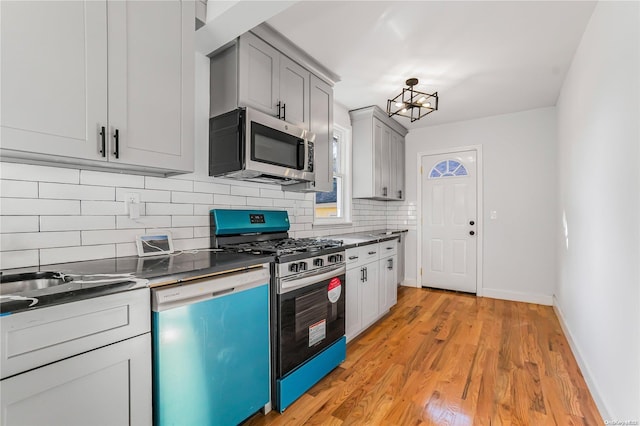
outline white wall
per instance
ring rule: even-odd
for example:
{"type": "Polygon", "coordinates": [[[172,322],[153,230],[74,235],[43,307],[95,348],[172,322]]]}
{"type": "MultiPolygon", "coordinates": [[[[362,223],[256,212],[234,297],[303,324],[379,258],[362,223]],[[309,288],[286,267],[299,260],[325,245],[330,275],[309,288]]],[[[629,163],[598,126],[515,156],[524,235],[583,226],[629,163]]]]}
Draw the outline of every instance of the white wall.
{"type": "Polygon", "coordinates": [[[640,212],[639,200],[640,90],[640,3],[600,2],[596,7],[568,73],[558,102],[559,182],[559,209],[556,217],[559,224],[557,309],[591,391],[605,420],[640,420],[640,307],[639,300],[640,272],[639,228],[640,212]],[[568,239],[562,222],[563,214],[566,218],[568,239]]]}
{"type": "MultiPolygon", "coordinates": [[[[485,296],[547,304],[551,304],[555,281],[555,261],[556,161],[556,136],[555,107],[546,108],[412,130],[406,137],[406,188],[407,198],[403,211],[397,216],[401,220],[404,214],[415,215],[418,177],[418,154],[430,151],[472,145],[482,145],[484,177],[484,207],[478,218],[479,230],[484,236],[483,292],[485,296]],[[488,213],[493,210],[497,211],[497,220],[490,220],[488,213]]],[[[407,235],[407,261],[405,271],[408,282],[416,282],[416,270],[417,230],[414,224],[407,235]]]]}

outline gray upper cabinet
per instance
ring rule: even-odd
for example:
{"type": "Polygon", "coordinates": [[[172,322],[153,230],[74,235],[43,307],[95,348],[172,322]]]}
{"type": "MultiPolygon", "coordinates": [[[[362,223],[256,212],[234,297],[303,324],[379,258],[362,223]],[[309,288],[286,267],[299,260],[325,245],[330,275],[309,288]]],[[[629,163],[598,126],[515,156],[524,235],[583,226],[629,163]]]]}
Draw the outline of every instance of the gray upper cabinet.
{"type": "Polygon", "coordinates": [[[383,200],[404,200],[404,159],[405,155],[404,140],[407,130],[396,121],[391,119],[377,105],[350,111],[353,135],[353,198],[367,198],[383,200]]]}
{"type": "Polygon", "coordinates": [[[239,106],[249,106],[303,128],[309,130],[309,112],[310,72],[252,33],[248,32],[240,36],[236,42],[214,53],[211,58],[211,116],[215,116],[229,111],[239,106]]]}
{"type": "Polygon", "coordinates": [[[213,117],[243,106],[252,107],[315,133],[314,162],[315,182],[287,185],[286,191],[328,191],[332,190],[333,172],[331,145],[333,137],[333,83],[339,78],[267,25],[261,24],[210,55],[211,74],[210,87],[210,116],[213,117]]]}
{"type": "Polygon", "coordinates": [[[194,2],[177,0],[168,2],[109,2],[103,1],[1,2],[2,115],[0,125],[3,158],[16,161],[63,164],[74,167],[136,171],[161,175],[193,171],[194,69],[194,2]]]}

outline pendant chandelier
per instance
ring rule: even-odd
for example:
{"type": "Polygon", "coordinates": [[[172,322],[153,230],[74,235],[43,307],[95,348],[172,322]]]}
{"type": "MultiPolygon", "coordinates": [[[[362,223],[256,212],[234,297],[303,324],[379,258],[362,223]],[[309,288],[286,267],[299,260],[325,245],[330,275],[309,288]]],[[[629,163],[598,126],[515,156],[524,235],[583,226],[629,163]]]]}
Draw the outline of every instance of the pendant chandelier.
{"type": "Polygon", "coordinates": [[[424,116],[438,109],[438,92],[432,94],[421,92],[414,89],[418,82],[418,78],[410,78],[406,80],[407,87],[402,89],[402,92],[392,99],[387,100],[387,113],[389,117],[396,115],[407,117],[413,122],[418,120],[424,116]]]}

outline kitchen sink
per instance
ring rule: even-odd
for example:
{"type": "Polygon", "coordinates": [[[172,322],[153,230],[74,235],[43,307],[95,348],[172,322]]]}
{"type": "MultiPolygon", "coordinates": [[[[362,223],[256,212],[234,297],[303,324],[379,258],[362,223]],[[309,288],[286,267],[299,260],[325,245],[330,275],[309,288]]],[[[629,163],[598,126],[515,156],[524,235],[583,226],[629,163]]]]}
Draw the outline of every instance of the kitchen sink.
{"type": "Polygon", "coordinates": [[[30,291],[44,289],[63,284],[65,284],[73,280],[73,278],[57,272],[34,272],[28,273],[4,275],[0,278],[0,294],[18,294],[30,291]]]}

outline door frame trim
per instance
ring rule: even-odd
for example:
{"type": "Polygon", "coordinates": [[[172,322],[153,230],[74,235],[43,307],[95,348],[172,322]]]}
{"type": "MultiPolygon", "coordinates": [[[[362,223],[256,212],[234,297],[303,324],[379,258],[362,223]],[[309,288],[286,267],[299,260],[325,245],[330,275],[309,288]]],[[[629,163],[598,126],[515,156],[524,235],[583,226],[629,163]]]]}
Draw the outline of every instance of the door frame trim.
{"type": "Polygon", "coordinates": [[[479,298],[483,296],[483,257],[484,235],[483,184],[483,164],[482,145],[470,145],[466,146],[454,147],[427,151],[418,152],[417,159],[417,166],[416,170],[419,177],[417,184],[417,230],[416,287],[421,289],[422,285],[421,267],[423,267],[422,262],[422,221],[423,217],[422,206],[422,191],[423,179],[420,170],[422,163],[423,157],[434,155],[453,154],[465,151],[476,151],[476,174],[477,216],[476,221],[478,230],[477,235],[476,284],[476,294],[479,298]]]}

